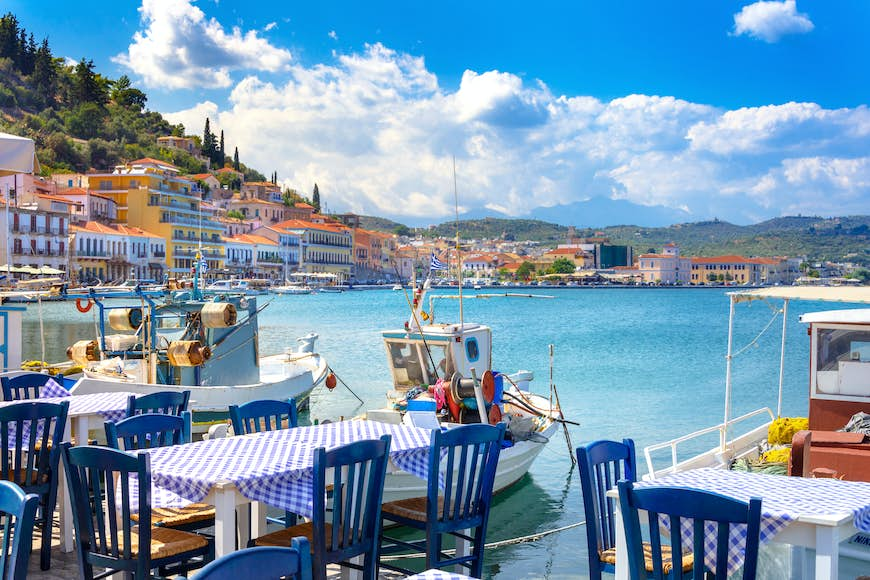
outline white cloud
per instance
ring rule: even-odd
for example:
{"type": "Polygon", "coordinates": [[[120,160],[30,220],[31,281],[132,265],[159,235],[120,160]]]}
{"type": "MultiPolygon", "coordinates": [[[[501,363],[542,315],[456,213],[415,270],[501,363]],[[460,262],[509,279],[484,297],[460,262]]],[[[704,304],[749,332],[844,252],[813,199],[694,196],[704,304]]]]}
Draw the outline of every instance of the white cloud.
{"type": "Polygon", "coordinates": [[[187,0],[144,0],[139,10],[144,31],[137,31],[126,53],[118,54],[113,60],[142,77],[144,86],[163,89],[214,88],[229,87],[232,83],[230,72],[236,70],[258,70],[274,72],[285,69],[293,59],[290,52],[272,45],[252,30],[244,32],[237,27],[228,32],[216,19],[207,19],[202,10],[187,0]]]}
{"type": "Polygon", "coordinates": [[[335,30],[331,30],[328,34],[328,37],[334,40],[338,40],[338,36],[336,31],[335,30]]]}
{"type": "Polygon", "coordinates": [[[277,22],[271,21],[273,22],[269,22],[264,28],[264,31],[268,32],[277,27],[277,22]]]}
{"type": "Polygon", "coordinates": [[[806,14],[797,12],[796,0],[784,0],[780,1],[768,0],[763,0],[743,7],[741,11],[734,15],[734,29],[733,34],[738,36],[744,34],[757,38],[769,43],[775,43],[783,36],[790,34],[797,34],[811,32],[815,26],[806,14]]]}
{"type": "Polygon", "coordinates": [[[461,211],[494,210],[521,217],[540,207],[566,204],[598,196],[686,210],[694,220],[717,217],[740,223],[797,212],[811,214],[870,213],[870,112],[867,107],[830,110],[813,103],[790,103],[728,111],[667,96],[631,95],[605,102],[588,96],[553,95],[542,82],[528,83],[513,73],[494,71],[466,71],[457,90],[446,90],[422,60],[375,43],[360,53],[337,54],[333,61],[309,66],[291,65],[282,82],[267,82],[253,74],[234,84],[227,109],[208,102],[166,116],[200,135],[206,116],[225,133],[228,150],[238,145],[241,161],[268,174],[276,170],[284,184],[309,194],[315,182],[331,210],[386,216],[416,224],[435,223],[453,216],[452,156],[456,162],[461,211]]]}

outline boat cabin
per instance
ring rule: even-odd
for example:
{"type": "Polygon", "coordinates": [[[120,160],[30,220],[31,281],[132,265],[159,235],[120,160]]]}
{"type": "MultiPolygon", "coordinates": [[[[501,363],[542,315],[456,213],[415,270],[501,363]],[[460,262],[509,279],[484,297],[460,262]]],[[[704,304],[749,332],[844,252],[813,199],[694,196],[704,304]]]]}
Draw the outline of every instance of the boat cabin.
{"type": "Polygon", "coordinates": [[[807,324],[811,342],[809,420],[809,429],[835,431],[844,427],[853,415],[859,412],[870,412],[870,308],[809,313],[803,315],[800,320],[807,324]]]}
{"type": "Polygon", "coordinates": [[[387,331],[383,333],[387,356],[395,390],[404,391],[417,386],[434,384],[439,378],[448,379],[457,371],[464,377],[470,377],[472,367],[479,377],[487,370],[491,370],[491,329],[486,325],[466,323],[464,324],[440,324],[424,325],[418,330],[403,330],[387,331]]]}

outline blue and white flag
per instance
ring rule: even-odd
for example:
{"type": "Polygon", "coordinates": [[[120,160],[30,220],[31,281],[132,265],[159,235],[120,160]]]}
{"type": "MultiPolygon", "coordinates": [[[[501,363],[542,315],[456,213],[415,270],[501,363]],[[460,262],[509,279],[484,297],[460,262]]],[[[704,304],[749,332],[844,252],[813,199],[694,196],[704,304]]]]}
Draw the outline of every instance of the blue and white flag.
{"type": "Polygon", "coordinates": [[[433,252],[430,261],[430,270],[447,270],[447,265],[439,260],[433,252]]]}
{"type": "Polygon", "coordinates": [[[207,262],[205,258],[201,258],[199,262],[200,270],[201,273],[205,273],[208,271],[208,267],[207,262]]]}

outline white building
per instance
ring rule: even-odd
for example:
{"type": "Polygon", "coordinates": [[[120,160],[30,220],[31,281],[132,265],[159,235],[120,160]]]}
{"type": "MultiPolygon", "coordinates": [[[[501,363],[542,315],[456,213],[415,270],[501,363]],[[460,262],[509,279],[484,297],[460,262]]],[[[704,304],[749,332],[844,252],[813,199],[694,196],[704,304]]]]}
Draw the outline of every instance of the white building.
{"type": "Polygon", "coordinates": [[[166,243],[163,238],[138,228],[122,225],[109,225],[96,222],[88,222],[80,226],[72,226],[73,270],[80,281],[98,279],[102,281],[122,281],[129,278],[162,280],[166,266],[166,243]]]}

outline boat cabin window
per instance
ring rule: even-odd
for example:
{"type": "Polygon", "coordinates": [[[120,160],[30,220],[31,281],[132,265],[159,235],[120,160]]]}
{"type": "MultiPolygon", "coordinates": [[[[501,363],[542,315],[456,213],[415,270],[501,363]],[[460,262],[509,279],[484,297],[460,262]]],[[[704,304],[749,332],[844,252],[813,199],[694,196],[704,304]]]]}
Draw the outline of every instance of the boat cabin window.
{"type": "Polygon", "coordinates": [[[453,371],[453,365],[446,346],[429,344],[430,358],[423,343],[411,342],[407,343],[391,342],[389,346],[390,361],[393,373],[394,385],[398,388],[408,388],[426,384],[432,384],[439,378],[449,377],[453,371]]]}
{"type": "Polygon", "coordinates": [[[818,328],[816,344],[816,392],[824,394],[836,394],[852,396],[870,397],[870,331],[838,328],[818,328]]]}
{"type": "Polygon", "coordinates": [[[474,362],[479,359],[480,351],[477,339],[472,337],[466,340],[465,346],[467,358],[469,362],[474,362]]]}

